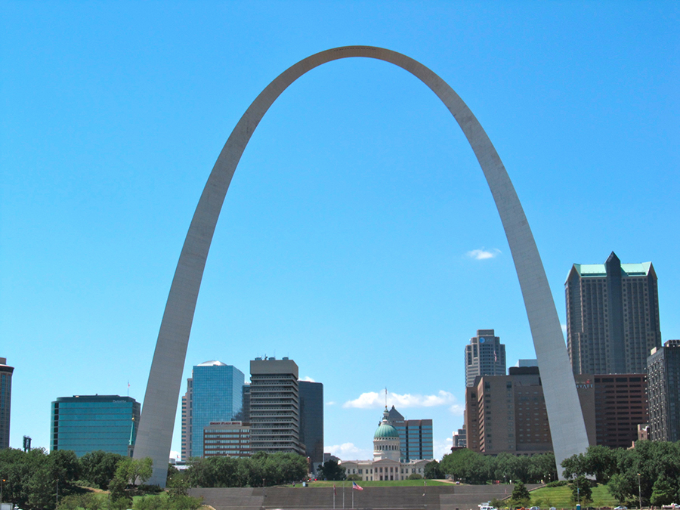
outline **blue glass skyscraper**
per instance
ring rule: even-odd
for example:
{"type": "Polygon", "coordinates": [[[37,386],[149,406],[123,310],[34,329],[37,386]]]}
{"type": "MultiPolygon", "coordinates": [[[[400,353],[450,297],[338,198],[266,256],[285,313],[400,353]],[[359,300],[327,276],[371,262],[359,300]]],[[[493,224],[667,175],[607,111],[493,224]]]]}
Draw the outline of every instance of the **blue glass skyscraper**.
{"type": "Polygon", "coordinates": [[[131,448],[135,443],[137,428],[140,417],[140,405],[134,398],[115,395],[80,395],[71,397],[61,397],[51,403],[51,425],[50,430],[51,450],[73,450],[78,457],[92,451],[101,450],[126,456],[131,453],[131,448]]]}
{"type": "Polygon", "coordinates": [[[245,379],[243,372],[233,366],[225,364],[219,361],[209,361],[193,367],[192,384],[191,425],[192,440],[191,445],[191,457],[203,457],[203,428],[215,421],[230,421],[242,409],[242,388],[245,379]]]}

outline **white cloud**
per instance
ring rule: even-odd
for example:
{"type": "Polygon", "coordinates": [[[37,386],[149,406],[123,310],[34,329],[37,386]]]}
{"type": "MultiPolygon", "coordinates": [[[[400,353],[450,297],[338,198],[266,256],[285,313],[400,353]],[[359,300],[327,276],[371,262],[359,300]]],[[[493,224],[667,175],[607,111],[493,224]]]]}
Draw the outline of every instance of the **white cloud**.
{"type": "Polygon", "coordinates": [[[316,382],[315,380],[308,376],[303,377],[305,378],[299,379],[300,381],[311,382],[316,382]]]}
{"type": "Polygon", "coordinates": [[[327,404],[325,405],[331,406],[336,405],[336,402],[334,401],[330,401],[325,403],[327,404]]]}
{"type": "MultiPolygon", "coordinates": [[[[447,405],[457,405],[456,397],[449,392],[440,390],[436,395],[398,394],[389,392],[387,396],[387,402],[388,406],[393,405],[399,409],[425,407],[431,407],[447,405]]],[[[380,408],[384,406],[384,394],[380,394],[376,392],[369,392],[361,394],[358,398],[348,401],[343,404],[343,408],[357,408],[361,409],[380,408]]]]}
{"type": "Polygon", "coordinates": [[[452,433],[451,436],[442,441],[443,440],[433,439],[433,451],[435,459],[440,460],[445,454],[451,453],[451,449],[453,441],[452,437],[452,433]]]}
{"type": "Polygon", "coordinates": [[[456,403],[452,405],[451,405],[449,409],[449,410],[453,415],[458,416],[463,416],[465,408],[464,404],[456,403]]]}
{"type": "Polygon", "coordinates": [[[565,324],[561,324],[561,327],[564,335],[565,334],[566,336],[567,330],[567,325],[565,324]]]}
{"type": "Polygon", "coordinates": [[[351,443],[345,443],[338,445],[324,446],[324,452],[329,452],[334,455],[343,460],[352,460],[373,459],[373,451],[365,450],[358,447],[351,443]]]}
{"type": "Polygon", "coordinates": [[[180,457],[180,453],[176,451],[171,451],[170,454],[169,458],[174,459],[179,459],[180,457]]]}
{"type": "Polygon", "coordinates": [[[502,252],[497,249],[490,250],[486,250],[483,248],[481,249],[477,249],[467,252],[467,256],[473,259],[477,260],[481,260],[493,258],[500,254],[502,252]]]}

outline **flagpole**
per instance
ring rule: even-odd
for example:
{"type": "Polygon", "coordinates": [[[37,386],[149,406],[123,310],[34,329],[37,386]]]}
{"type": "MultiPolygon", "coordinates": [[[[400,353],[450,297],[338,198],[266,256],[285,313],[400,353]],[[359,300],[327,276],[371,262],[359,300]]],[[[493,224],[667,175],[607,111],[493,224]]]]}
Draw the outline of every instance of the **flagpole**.
{"type": "Polygon", "coordinates": [[[343,480],[342,484],[343,482],[343,510],[345,507],[345,483],[343,480]]]}
{"type": "Polygon", "coordinates": [[[333,509],[335,510],[336,500],[336,488],[334,483],[333,488],[333,509]]]}
{"type": "Polygon", "coordinates": [[[354,487],[352,490],[352,510],[354,507],[354,487]]]}

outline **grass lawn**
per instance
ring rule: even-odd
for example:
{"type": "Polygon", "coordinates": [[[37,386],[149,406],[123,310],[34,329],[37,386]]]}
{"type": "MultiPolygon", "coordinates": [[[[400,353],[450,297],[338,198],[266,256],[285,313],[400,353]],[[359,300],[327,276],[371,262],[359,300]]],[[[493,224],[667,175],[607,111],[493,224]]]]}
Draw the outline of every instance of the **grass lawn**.
{"type": "MultiPolygon", "coordinates": [[[[415,486],[423,486],[424,480],[405,480],[401,481],[356,481],[362,488],[369,487],[392,487],[415,486]]],[[[325,487],[332,487],[335,483],[336,489],[341,489],[344,485],[347,489],[351,489],[352,483],[351,481],[334,481],[317,481],[315,482],[310,482],[308,486],[312,488],[325,487]]],[[[452,485],[449,483],[432,480],[426,480],[427,486],[431,486],[452,485]]],[[[288,484],[281,487],[292,487],[292,484],[288,484]]],[[[302,488],[301,484],[296,484],[296,488],[302,488]]]]}
{"type": "MultiPolygon", "coordinates": [[[[571,508],[571,488],[567,486],[550,487],[541,488],[531,492],[532,505],[539,503],[539,506],[547,508],[553,506],[559,508],[571,508]]],[[[598,507],[605,506],[615,507],[619,504],[614,497],[610,494],[606,485],[599,485],[592,489],[593,502],[590,506],[598,507]]]]}

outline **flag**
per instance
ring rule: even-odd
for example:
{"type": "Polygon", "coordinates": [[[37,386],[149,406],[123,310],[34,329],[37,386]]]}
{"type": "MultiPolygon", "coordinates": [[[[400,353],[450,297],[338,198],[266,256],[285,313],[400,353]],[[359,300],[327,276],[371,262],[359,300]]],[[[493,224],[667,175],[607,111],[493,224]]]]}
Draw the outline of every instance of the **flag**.
{"type": "Polygon", "coordinates": [[[352,487],[354,489],[358,490],[363,491],[363,488],[360,486],[355,482],[353,482],[352,487]]]}

